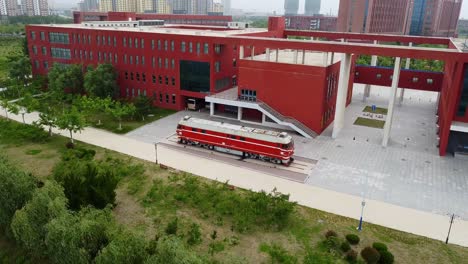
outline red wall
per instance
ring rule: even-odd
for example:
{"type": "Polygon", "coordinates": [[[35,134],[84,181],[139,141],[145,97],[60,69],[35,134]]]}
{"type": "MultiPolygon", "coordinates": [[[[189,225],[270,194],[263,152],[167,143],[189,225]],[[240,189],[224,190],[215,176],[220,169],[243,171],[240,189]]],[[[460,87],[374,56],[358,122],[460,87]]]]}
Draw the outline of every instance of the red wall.
{"type": "Polygon", "coordinates": [[[239,89],[248,89],[257,91],[257,98],[285,116],[289,116],[293,117],[318,133],[323,132],[322,121],[322,115],[324,107],[324,96],[326,73],[326,68],[309,66],[246,60],[241,60],[239,67],[239,89]]]}
{"type": "MultiPolygon", "coordinates": [[[[418,90],[429,91],[437,92],[441,90],[443,79],[445,74],[441,72],[434,72],[410,70],[401,70],[401,73],[399,83],[399,88],[405,88],[418,90]],[[432,79],[433,83],[431,84],[427,82],[428,79],[432,79]],[[418,78],[418,82],[413,82],[413,78],[418,78]]],[[[365,66],[357,65],[355,71],[358,75],[354,74],[354,82],[356,83],[376,85],[383,86],[391,86],[392,81],[390,77],[393,75],[393,68],[375,67],[369,66],[365,66]],[[377,74],[381,74],[381,78],[377,78],[377,74]]]]}

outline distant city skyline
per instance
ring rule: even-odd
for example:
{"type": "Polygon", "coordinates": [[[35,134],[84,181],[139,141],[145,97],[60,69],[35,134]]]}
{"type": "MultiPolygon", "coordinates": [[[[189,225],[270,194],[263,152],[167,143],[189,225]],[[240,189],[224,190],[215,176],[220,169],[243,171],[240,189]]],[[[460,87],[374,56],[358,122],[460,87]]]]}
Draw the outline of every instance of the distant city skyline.
{"type": "MultiPolygon", "coordinates": [[[[267,12],[276,12],[281,15],[284,11],[284,0],[231,0],[232,8],[237,9],[243,9],[248,11],[267,12]]],[[[328,14],[337,15],[338,13],[339,0],[322,0],[321,7],[321,14],[328,14]]],[[[55,2],[55,8],[72,7],[76,7],[79,1],[67,0],[51,0],[48,2],[52,3],[55,2]]],[[[460,18],[468,19],[468,0],[464,0],[463,3],[460,18]]],[[[300,4],[299,13],[304,13],[304,0],[300,0],[300,4]]]]}

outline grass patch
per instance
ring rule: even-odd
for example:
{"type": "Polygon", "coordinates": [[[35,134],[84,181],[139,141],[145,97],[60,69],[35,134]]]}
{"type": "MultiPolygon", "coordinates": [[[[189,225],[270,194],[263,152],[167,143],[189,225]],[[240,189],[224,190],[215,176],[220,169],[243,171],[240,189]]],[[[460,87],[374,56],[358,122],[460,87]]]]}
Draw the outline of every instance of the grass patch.
{"type": "Polygon", "coordinates": [[[35,149],[30,149],[32,150],[27,150],[25,153],[28,155],[37,155],[41,153],[42,151],[43,150],[35,149]]]}
{"type": "Polygon", "coordinates": [[[388,109],[379,107],[376,108],[376,111],[372,111],[372,107],[370,106],[366,106],[363,111],[364,112],[379,114],[387,115],[388,111],[388,109]]]}
{"type": "Polygon", "coordinates": [[[359,117],[358,117],[354,123],[354,125],[364,126],[374,128],[383,129],[385,125],[385,121],[370,119],[359,117]]]}
{"type": "MultiPolygon", "coordinates": [[[[124,160],[126,165],[133,166],[131,171],[123,171],[121,175],[126,175],[118,186],[117,206],[113,212],[118,222],[148,239],[164,233],[168,223],[177,217],[178,223],[177,234],[190,248],[214,263],[268,263],[281,260],[294,263],[296,258],[298,263],[346,263],[317,245],[325,239],[324,234],[327,230],[334,230],[342,241],[347,234],[353,233],[360,237],[360,243],[352,248],[358,252],[375,242],[384,242],[395,256],[395,263],[413,263],[417,264],[436,263],[463,263],[468,257],[468,248],[451,245],[446,245],[442,242],[366,223],[362,232],[357,233],[355,229],[359,222],[355,220],[296,205],[296,210],[290,217],[288,224],[283,229],[269,228],[264,219],[248,219],[248,232],[241,232],[236,229],[235,222],[244,218],[236,216],[248,208],[237,201],[251,197],[249,191],[231,187],[202,178],[183,174],[179,172],[162,169],[154,163],[141,161],[118,153],[78,142],[77,146],[95,150],[97,159],[106,159],[110,158],[124,160]],[[190,233],[194,224],[200,227],[201,241],[189,246],[190,233]]],[[[11,126],[2,126],[0,132],[0,150],[18,166],[32,173],[39,178],[47,177],[52,169],[59,161],[65,149],[66,138],[55,136],[43,142],[34,142],[28,137],[19,138],[4,130],[18,129],[14,122],[8,122],[11,126]],[[41,148],[42,153],[35,155],[28,155],[26,151],[41,148]],[[14,137],[16,143],[12,145],[9,137],[14,137]],[[46,161],[42,156],[49,157],[46,161]]],[[[23,255],[12,245],[5,245],[0,238],[0,252],[8,251],[17,256],[23,255]]]]}

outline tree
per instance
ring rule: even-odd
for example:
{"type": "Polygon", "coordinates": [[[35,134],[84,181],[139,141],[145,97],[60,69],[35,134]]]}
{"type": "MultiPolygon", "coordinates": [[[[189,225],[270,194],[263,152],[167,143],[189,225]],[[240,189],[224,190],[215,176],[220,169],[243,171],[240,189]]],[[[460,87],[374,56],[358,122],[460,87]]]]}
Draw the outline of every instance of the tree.
{"type": "Polygon", "coordinates": [[[59,217],[54,219],[47,224],[47,233],[45,241],[47,245],[47,256],[55,263],[72,263],[80,264],[91,263],[101,250],[108,245],[110,239],[109,235],[110,231],[115,228],[115,223],[112,217],[112,213],[110,209],[100,210],[89,208],[85,208],[77,213],[66,213],[59,217]]]}
{"type": "Polygon", "coordinates": [[[23,86],[27,86],[29,80],[32,73],[31,70],[31,63],[29,58],[25,56],[17,56],[13,57],[9,57],[9,77],[13,80],[15,80],[18,84],[22,84],[23,86]]]}
{"type": "Polygon", "coordinates": [[[126,116],[132,115],[136,110],[135,106],[132,104],[121,104],[123,103],[117,101],[110,107],[107,110],[114,118],[118,120],[119,124],[118,130],[122,130],[122,118],[126,116]]]}
{"type": "Polygon", "coordinates": [[[117,82],[117,73],[114,68],[111,64],[99,64],[95,69],[89,68],[87,73],[84,79],[84,86],[87,93],[101,98],[105,98],[109,97],[114,98],[117,94],[118,87],[117,82]]]}
{"type": "Polygon", "coordinates": [[[40,126],[47,127],[48,129],[49,136],[52,136],[52,129],[56,127],[57,127],[57,116],[51,111],[53,110],[49,110],[49,111],[42,113],[39,114],[39,119],[38,123],[40,126]]]}
{"type": "Polygon", "coordinates": [[[64,187],[65,194],[69,201],[69,205],[72,210],[80,210],[80,208],[91,205],[99,209],[105,208],[109,204],[114,205],[116,195],[115,190],[119,180],[116,174],[114,165],[102,162],[99,163],[92,160],[82,160],[75,158],[70,160],[62,161],[54,168],[53,173],[54,179],[64,187]]]}
{"type": "Polygon", "coordinates": [[[20,170],[9,163],[5,157],[0,156],[0,227],[9,234],[11,221],[16,211],[24,206],[30,199],[36,187],[36,182],[33,176],[20,170]]]}
{"type": "Polygon", "coordinates": [[[156,254],[150,257],[146,262],[146,264],[157,264],[161,263],[168,264],[181,264],[179,263],[188,264],[194,264],[203,263],[201,259],[195,255],[192,251],[186,249],[184,245],[180,239],[174,236],[168,236],[160,239],[157,244],[156,250],[156,254]]]}
{"type": "Polygon", "coordinates": [[[20,108],[20,112],[22,116],[23,123],[25,124],[25,115],[26,113],[30,113],[33,111],[38,109],[39,105],[39,102],[30,94],[28,93],[21,99],[22,105],[20,108]]]}
{"type": "Polygon", "coordinates": [[[9,112],[14,114],[18,114],[19,112],[19,108],[16,104],[12,103],[6,98],[2,98],[2,99],[0,102],[1,107],[4,109],[7,120],[9,118],[8,115],[9,112]]]}
{"type": "Polygon", "coordinates": [[[148,254],[145,249],[146,247],[146,242],[141,236],[137,236],[131,233],[125,232],[119,232],[113,237],[111,242],[104,248],[101,251],[94,261],[98,264],[125,264],[130,263],[139,264],[144,263],[148,256],[148,254]]]}
{"type": "Polygon", "coordinates": [[[188,238],[187,243],[190,245],[194,245],[198,244],[202,242],[202,236],[201,232],[200,227],[198,224],[194,223],[190,226],[190,230],[188,232],[188,238]]]}
{"type": "MultiPolygon", "coordinates": [[[[106,111],[112,104],[112,99],[109,97],[103,99],[96,97],[92,97],[82,96],[78,102],[79,109],[88,117],[93,115],[96,114],[106,112],[106,111]]],[[[101,125],[101,119],[99,119],[97,125],[101,125]]]]}
{"type": "Polygon", "coordinates": [[[38,257],[45,257],[46,249],[45,239],[46,235],[46,225],[53,219],[65,214],[67,211],[66,205],[67,201],[64,194],[63,189],[59,184],[53,181],[47,181],[43,187],[35,190],[31,200],[20,210],[16,211],[11,226],[16,241],[35,256],[38,257]]]}
{"type": "Polygon", "coordinates": [[[52,68],[50,69],[48,74],[49,86],[49,90],[54,93],[58,96],[63,98],[66,94],[66,91],[72,95],[84,93],[83,84],[83,74],[81,65],[68,65],[54,64],[52,68]]]}
{"type": "Polygon", "coordinates": [[[74,143],[73,134],[81,131],[84,129],[85,123],[83,115],[78,111],[76,107],[73,106],[62,114],[57,117],[57,125],[60,129],[69,131],[70,135],[70,141],[72,144],[74,143]]]}
{"type": "Polygon", "coordinates": [[[151,111],[152,106],[151,105],[151,101],[148,97],[144,96],[138,96],[135,101],[134,103],[136,110],[137,115],[142,118],[143,122],[145,120],[145,116],[149,114],[151,111]]]}

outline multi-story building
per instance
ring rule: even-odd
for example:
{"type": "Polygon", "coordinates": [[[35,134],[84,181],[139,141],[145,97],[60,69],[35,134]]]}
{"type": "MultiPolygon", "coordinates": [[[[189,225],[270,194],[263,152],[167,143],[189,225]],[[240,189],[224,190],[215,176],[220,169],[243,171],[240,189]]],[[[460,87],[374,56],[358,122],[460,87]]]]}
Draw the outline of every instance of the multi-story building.
{"type": "Polygon", "coordinates": [[[321,2],[321,0],[305,0],[305,8],[304,15],[307,16],[312,16],[320,14],[321,2]]]}
{"type": "Polygon", "coordinates": [[[357,0],[353,1],[345,0],[340,0],[337,30],[343,32],[372,33],[406,34],[408,25],[410,9],[411,5],[409,0],[395,0],[391,1],[385,0],[357,0]]]}
{"type": "Polygon", "coordinates": [[[336,31],[337,25],[337,17],[324,16],[318,15],[313,16],[285,16],[286,24],[287,29],[307,30],[330,31],[336,31]]]}
{"type": "Polygon", "coordinates": [[[115,4],[116,0],[100,0],[99,7],[99,11],[102,12],[107,12],[116,11],[115,4]]]}
{"type": "Polygon", "coordinates": [[[230,15],[231,13],[231,8],[232,8],[231,4],[231,0],[224,0],[222,1],[223,9],[223,13],[226,15],[230,15]]]}
{"type": "MultiPolygon", "coordinates": [[[[451,39],[377,34],[357,34],[285,29],[285,20],[281,17],[270,17],[267,29],[246,29],[223,26],[212,26],[164,24],[163,20],[147,22],[138,20],[136,13],[110,13],[107,22],[87,22],[69,25],[27,25],[26,30],[33,74],[46,74],[54,63],[67,64],[81,64],[84,68],[104,63],[112,63],[118,74],[118,83],[122,96],[130,99],[140,95],[150,97],[154,105],[159,107],[180,110],[186,107],[189,98],[209,103],[211,113],[274,127],[293,129],[302,135],[311,137],[321,133],[333,123],[333,135],[337,135],[344,124],[345,109],[352,99],[352,83],[358,83],[387,86],[396,91],[397,87],[440,93],[438,117],[439,154],[444,155],[468,140],[468,81],[468,55],[459,48],[460,44],[451,39]],[[430,72],[355,65],[353,61],[357,55],[371,55],[403,58],[440,60],[445,62],[444,73],[430,72]],[[434,49],[367,44],[375,41],[445,45],[448,49],[434,49]],[[357,41],[345,43],[337,42],[285,40],[289,36],[300,36],[335,40],[340,39],[357,41]],[[392,77],[396,71],[400,72],[398,82],[393,82],[392,77]]],[[[149,14],[138,14],[139,18],[152,17],[165,15],[149,14]]],[[[193,21],[194,16],[187,16],[187,21],[193,21]]],[[[180,20],[186,16],[166,15],[176,17],[180,20]]],[[[387,118],[391,117],[390,108],[387,118]]]]}
{"type": "Polygon", "coordinates": [[[298,14],[299,4],[299,0],[285,0],[284,5],[285,15],[296,15],[298,14]]]}
{"type": "Polygon", "coordinates": [[[85,12],[95,12],[99,11],[99,5],[98,0],[84,0],[79,3],[78,2],[79,9],[80,11],[85,12]]]}
{"type": "Polygon", "coordinates": [[[7,14],[7,10],[6,1],[4,0],[0,0],[0,19],[1,17],[5,17],[9,14],[7,14]]]}
{"type": "Polygon", "coordinates": [[[45,16],[49,15],[49,11],[48,0],[22,0],[21,3],[22,3],[23,13],[28,16],[45,16]]]}
{"type": "Polygon", "coordinates": [[[172,7],[168,0],[153,0],[153,10],[155,13],[162,14],[172,14],[172,7]]]}
{"type": "Polygon", "coordinates": [[[195,8],[193,14],[204,15],[209,13],[212,12],[213,8],[213,0],[195,0],[195,4],[194,2],[195,8]]]}
{"type": "Polygon", "coordinates": [[[457,24],[461,9],[462,0],[436,0],[432,1],[424,0],[414,0],[414,8],[412,16],[412,21],[410,34],[414,35],[435,36],[440,36],[451,37],[456,35],[457,31],[457,24]]]}
{"type": "Polygon", "coordinates": [[[195,2],[192,0],[172,0],[172,5],[173,13],[176,14],[194,14],[195,8],[195,2]]]}
{"type": "Polygon", "coordinates": [[[21,9],[19,8],[17,0],[0,0],[0,16],[17,16],[22,14],[21,9]]]}

